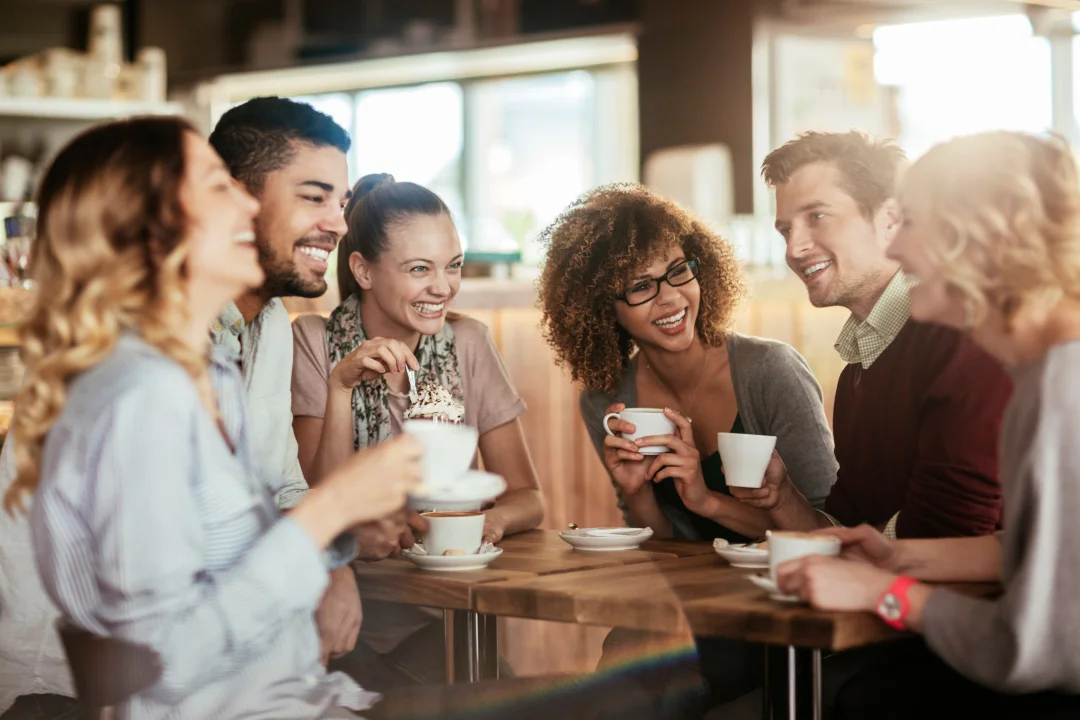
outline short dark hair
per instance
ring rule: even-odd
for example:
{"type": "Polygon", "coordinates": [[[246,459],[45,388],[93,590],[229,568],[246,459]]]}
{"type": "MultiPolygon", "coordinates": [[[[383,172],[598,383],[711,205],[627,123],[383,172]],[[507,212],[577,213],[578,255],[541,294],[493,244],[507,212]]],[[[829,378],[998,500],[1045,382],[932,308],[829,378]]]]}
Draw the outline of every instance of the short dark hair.
{"type": "Polygon", "coordinates": [[[377,173],[362,177],[353,188],[351,197],[345,209],[345,218],[349,227],[338,248],[338,267],[337,274],[340,297],[342,301],[361,290],[349,266],[349,258],[353,252],[359,252],[367,262],[374,262],[388,247],[388,229],[414,216],[452,216],[447,205],[438,195],[426,187],[410,182],[397,182],[391,174],[377,173]]]}
{"type": "Polygon", "coordinates": [[[762,164],[761,173],[767,185],[771,188],[788,181],[795,172],[807,165],[819,162],[830,163],[839,170],[845,191],[854,199],[867,219],[872,217],[884,201],[895,196],[899,172],[906,160],[905,152],[890,140],[874,140],[862,132],[850,131],[841,133],[805,132],[769,153],[762,164]]]}
{"type": "Polygon", "coordinates": [[[208,140],[222,158],[233,176],[254,192],[260,191],[266,175],[287,165],[294,156],[296,143],[304,143],[317,147],[331,146],[346,154],[352,144],[348,133],[329,116],[316,110],[308,104],[273,96],[255,98],[229,110],[220,119],[208,140]]]}

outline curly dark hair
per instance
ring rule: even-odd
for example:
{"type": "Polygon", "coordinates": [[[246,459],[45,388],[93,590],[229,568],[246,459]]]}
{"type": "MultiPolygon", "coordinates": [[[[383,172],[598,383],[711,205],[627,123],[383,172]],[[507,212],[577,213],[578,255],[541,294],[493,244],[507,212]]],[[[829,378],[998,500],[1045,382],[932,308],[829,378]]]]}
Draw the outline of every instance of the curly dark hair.
{"type": "Polygon", "coordinates": [[[699,263],[700,308],[696,323],[697,334],[706,346],[719,346],[731,326],[734,311],[746,292],[742,269],[731,244],[706,226],[701,219],[674,203],[637,184],[613,184],[590,191],[571,204],[539,237],[547,248],[547,257],[538,285],[542,333],[554,352],[556,364],[569,367],[573,379],[587,389],[614,393],[634,350],[634,341],[616,321],[614,302],[632,277],[666,249],[677,246],[699,263]]]}

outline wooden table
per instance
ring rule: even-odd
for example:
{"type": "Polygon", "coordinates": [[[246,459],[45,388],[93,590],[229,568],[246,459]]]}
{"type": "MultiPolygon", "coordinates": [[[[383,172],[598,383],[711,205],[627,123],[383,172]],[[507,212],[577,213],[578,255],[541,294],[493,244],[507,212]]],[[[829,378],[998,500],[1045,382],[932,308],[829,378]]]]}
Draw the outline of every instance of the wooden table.
{"type": "MultiPolygon", "coordinates": [[[[727,638],[776,646],[766,667],[766,717],[773,717],[773,708],[787,707],[788,717],[794,718],[797,707],[816,718],[820,717],[821,651],[840,651],[910,637],[889,627],[871,613],[820,612],[803,605],[772,600],[745,577],[760,570],[733,568],[702,542],[709,552],[653,562],[596,569],[589,572],[529,577],[497,582],[477,588],[474,596],[478,613],[577,623],[607,625],[669,633],[690,630],[695,636],[727,638]]],[[[986,595],[996,591],[992,584],[964,584],[949,586],[961,592],[986,595]]]]}
{"type": "Polygon", "coordinates": [[[404,558],[394,558],[372,563],[354,562],[363,598],[443,608],[446,637],[448,681],[472,681],[497,675],[497,633],[493,615],[477,610],[478,591],[488,585],[526,581],[534,578],[566,574],[578,576],[586,571],[590,578],[597,572],[633,565],[647,567],[666,561],[705,555],[716,557],[708,544],[671,541],[648,541],[638,550],[606,552],[579,552],[560,539],[555,531],[534,530],[509,537],[498,543],[504,553],[485,570],[460,572],[423,571],[404,558]]]}

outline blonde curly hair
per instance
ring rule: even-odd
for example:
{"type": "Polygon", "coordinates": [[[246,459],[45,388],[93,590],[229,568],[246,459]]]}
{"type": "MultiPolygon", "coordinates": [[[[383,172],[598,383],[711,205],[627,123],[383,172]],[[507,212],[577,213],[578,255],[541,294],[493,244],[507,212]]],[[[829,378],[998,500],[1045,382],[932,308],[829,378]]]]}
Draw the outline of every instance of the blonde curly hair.
{"type": "Polygon", "coordinates": [[[674,203],[637,184],[613,184],[586,193],[567,208],[558,219],[543,232],[540,239],[547,247],[547,256],[538,285],[542,329],[559,365],[568,366],[573,379],[588,389],[614,393],[635,348],[632,338],[616,321],[615,298],[641,268],[672,246],[681,248],[687,257],[697,259],[701,300],[695,331],[707,347],[721,344],[732,324],[734,311],[746,292],[742,270],[732,245],[708,228],[703,221],[674,203]]]}
{"type": "Polygon", "coordinates": [[[38,485],[44,440],[64,409],[68,384],[78,375],[109,356],[122,332],[132,331],[182,365],[194,378],[207,371],[207,359],[192,351],[180,337],[188,317],[185,291],[187,219],[178,196],[185,172],[185,136],[194,129],[178,118],[140,118],[97,126],[76,137],[54,159],[43,180],[38,194],[39,224],[30,262],[30,275],[36,285],[34,304],[19,332],[26,378],[16,400],[11,436],[15,444],[17,477],[4,496],[4,507],[10,515],[38,485]]]}
{"type": "Polygon", "coordinates": [[[945,280],[957,289],[967,303],[968,323],[975,326],[984,320],[991,309],[1001,313],[1008,325],[1023,307],[1050,308],[1063,299],[1080,300],[1080,189],[1076,163],[1066,140],[1054,135],[1036,135],[1011,131],[993,131],[957,138],[935,146],[913,165],[903,179],[900,198],[903,205],[923,207],[929,221],[942,231],[925,247],[945,280]]]}

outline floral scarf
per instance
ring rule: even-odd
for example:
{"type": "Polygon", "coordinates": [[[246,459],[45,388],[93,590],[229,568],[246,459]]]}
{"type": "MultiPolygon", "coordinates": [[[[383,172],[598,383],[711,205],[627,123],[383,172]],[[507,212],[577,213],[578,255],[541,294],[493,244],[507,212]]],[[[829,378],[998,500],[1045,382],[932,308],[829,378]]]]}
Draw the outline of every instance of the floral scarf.
{"type": "MultiPolygon", "coordinates": [[[[391,437],[391,416],[388,397],[388,388],[385,378],[381,376],[376,379],[360,383],[354,388],[352,401],[355,450],[376,445],[391,437]]],[[[417,375],[417,384],[439,383],[456,398],[463,401],[462,383],[453,329],[447,321],[437,336],[422,335],[415,353],[420,366],[417,375]]],[[[338,306],[330,315],[327,328],[328,351],[331,371],[340,360],[363,344],[367,339],[361,324],[359,308],[359,296],[354,294],[338,306]]]]}

